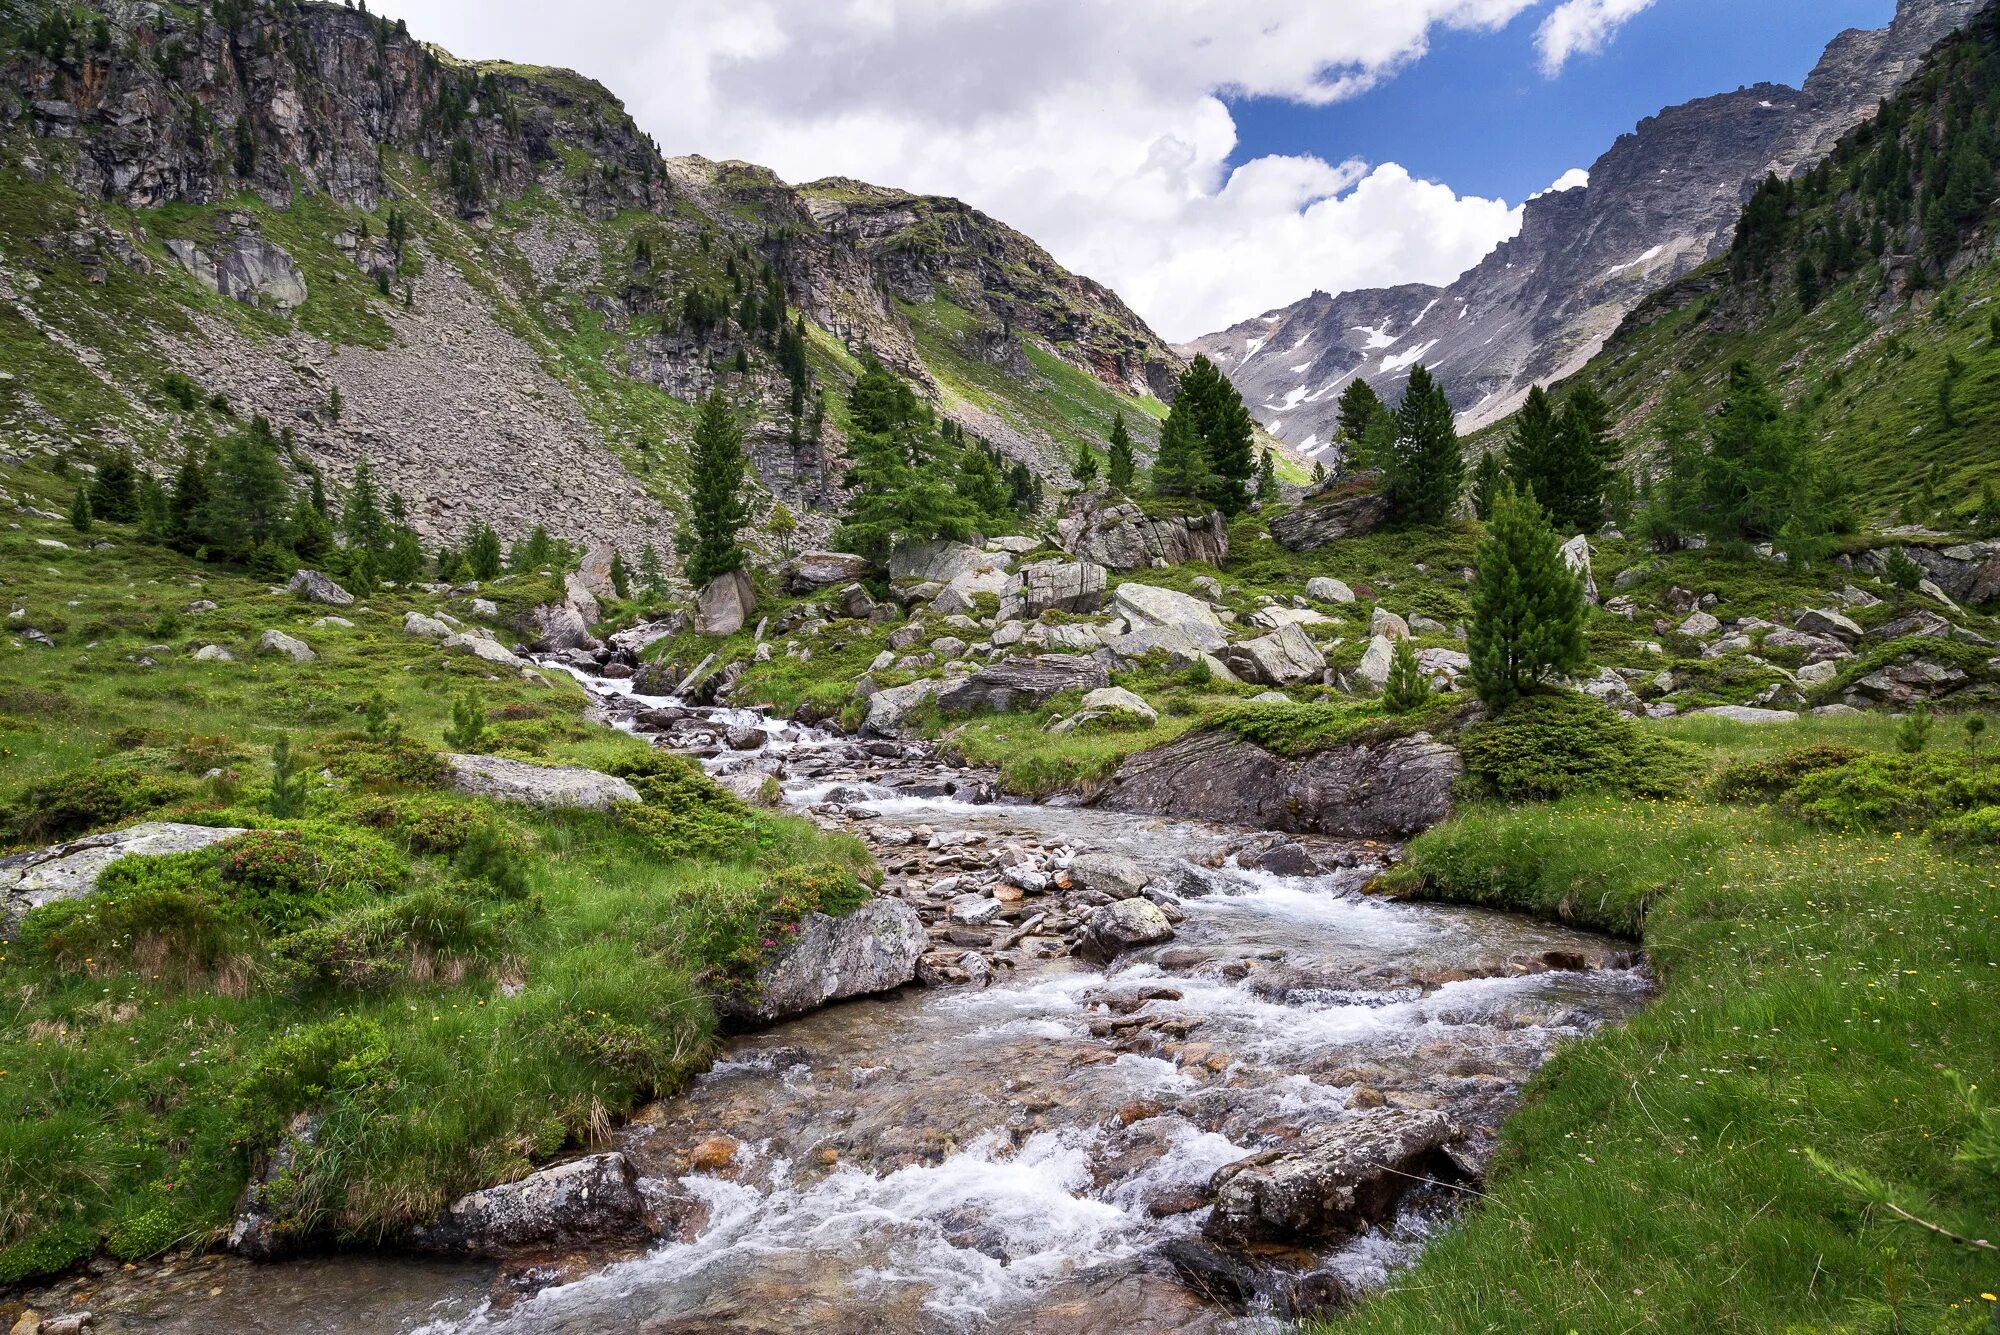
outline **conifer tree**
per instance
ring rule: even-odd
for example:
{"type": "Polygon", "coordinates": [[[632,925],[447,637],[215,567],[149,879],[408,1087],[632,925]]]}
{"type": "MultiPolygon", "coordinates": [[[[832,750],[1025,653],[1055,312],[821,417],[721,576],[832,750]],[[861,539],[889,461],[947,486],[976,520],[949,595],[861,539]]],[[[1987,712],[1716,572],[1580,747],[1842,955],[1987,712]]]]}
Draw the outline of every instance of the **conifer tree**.
{"type": "Polygon", "coordinates": [[[1586,661],[1584,632],[1585,606],[1583,582],[1563,561],[1558,540],[1531,494],[1520,494],[1507,482],[1496,496],[1492,517],[1476,549],[1471,621],[1467,644],[1474,686],[1481,700],[1496,712],[1546,683],[1582,668],[1586,661]]]}
{"type": "Polygon", "coordinates": [[[938,429],[929,410],[919,403],[909,385],[872,360],[850,394],[850,468],[846,477],[851,496],[835,541],[844,549],[881,561],[899,544],[971,536],[980,520],[972,502],[960,493],[957,451],[938,429]]]}
{"type": "Polygon", "coordinates": [[[1255,426],[1238,392],[1207,357],[1198,355],[1181,376],[1176,407],[1186,404],[1201,442],[1201,457],[1205,472],[1199,492],[1226,515],[1236,515],[1247,509],[1257,466],[1254,446],[1255,426]]]}
{"type": "Polygon", "coordinates": [[[1389,714],[1406,714],[1420,709],[1430,700],[1432,693],[1431,684],[1422,671],[1412,644],[1407,638],[1395,641],[1389,673],[1384,685],[1383,707],[1389,714]]]}
{"type": "Polygon", "coordinates": [[[138,519],[138,472],[129,449],[120,448],[101,464],[90,486],[89,502],[94,517],[111,522],[128,523],[138,519]]]}
{"type": "Polygon", "coordinates": [[[1657,463],[1650,494],[1638,520],[1639,535],[1657,552],[1678,551],[1701,529],[1707,459],[1707,442],[1699,410],[1684,386],[1672,389],[1652,423],[1657,445],[1657,463]]]}
{"type": "Polygon", "coordinates": [[[179,550],[191,554],[203,545],[203,525],[209,505],[211,450],[191,443],[185,447],[181,463],[175,475],[169,506],[168,543],[179,550]]]}
{"type": "Polygon", "coordinates": [[[412,583],[421,577],[425,563],[420,541],[415,531],[406,526],[397,526],[379,568],[382,577],[401,585],[412,583]]]}
{"type": "Polygon", "coordinates": [[[292,819],[304,814],[310,783],[310,773],[307,768],[297,765],[292,756],[288,738],[281,736],[273,748],[271,790],[266,805],[269,814],[278,819],[292,819]]]}
{"type": "Polygon", "coordinates": [[[1387,406],[1365,380],[1357,378],[1344,389],[1337,402],[1339,435],[1351,446],[1346,458],[1353,459],[1352,446],[1360,445],[1369,426],[1378,415],[1388,411],[1387,406]]]}
{"type": "MultiPolygon", "coordinates": [[[[768,531],[778,542],[781,560],[789,560],[792,555],[792,544],[799,527],[797,519],[791,510],[782,502],[778,502],[774,506],[766,525],[768,531]]],[[[649,588],[653,581],[648,580],[649,588]]]]}
{"type": "Polygon", "coordinates": [[[310,495],[302,494],[295,498],[286,527],[286,540],[293,551],[304,564],[313,565],[324,563],[335,549],[333,529],[325,513],[313,504],[310,495]]]}
{"type": "Polygon", "coordinates": [[[286,519],[290,489],[268,421],[260,415],[247,427],[224,439],[208,476],[208,494],[200,524],[203,541],[212,554],[238,560],[246,559],[260,546],[280,534],[286,519]]]}
{"type": "Polygon", "coordinates": [[[1565,530],[1589,532],[1601,527],[1618,451],[1610,433],[1610,412],[1607,404],[1594,388],[1584,384],[1572,392],[1565,401],[1556,421],[1556,475],[1551,480],[1556,491],[1546,504],[1552,523],[1565,530]]]}
{"type": "Polygon", "coordinates": [[[623,559],[622,552],[614,549],[607,573],[615,595],[619,600],[630,598],[630,584],[629,573],[623,559]]]}
{"type": "Polygon", "coordinates": [[[1312,481],[1316,486],[1325,483],[1328,478],[1328,473],[1324,462],[1316,460],[1313,466],[1312,481]]]}
{"type": "Polygon", "coordinates": [[[383,511],[379,490],[375,482],[371,463],[365,457],[357,463],[341,515],[340,531],[350,548],[365,551],[378,560],[386,556],[392,537],[391,526],[383,511]]]}
{"type": "Polygon", "coordinates": [[[1177,401],[1171,410],[1163,428],[1153,473],[1153,487],[1156,494],[1165,497],[1190,497],[1198,495],[1204,488],[1208,474],[1202,440],[1191,411],[1177,401]]]}
{"type": "Polygon", "coordinates": [[[1830,530],[1838,522],[1842,499],[1836,480],[1817,467],[1800,426],[1760,375],[1746,363],[1738,363],[1731,372],[1727,397],[1712,422],[1703,480],[1703,520],[1711,540],[1728,545],[1772,540],[1790,524],[1795,533],[1830,530]]]}
{"type": "Polygon", "coordinates": [[[79,533],[87,533],[92,529],[93,515],[88,489],[79,485],[74,492],[69,514],[70,521],[74,530],[79,533]]]}
{"type": "Polygon", "coordinates": [[[1554,403],[1543,387],[1536,385],[1530,391],[1515,419],[1506,457],[1509,475],[1517,492],[1532,492],[1540,503],[1547,505],[1551,497],[1559,496],[1563,489],[1559,474],[1561,469],[1557,414],[1554,403]]]}
{"type": "Polygon", "coordinates": [[[1108,443],[1107,479],[1113,491],[1119,494],[1129,493],[1132,489],[1135,470],[1135,460],[1132,441],[1121,409],[1115,413],[1108,443]]]}
{"type": "Polygon", "coordinates": [[[1464,460],[1455,428],[1453,411],[1443,389],[1424,366],[1413,366],[1407,391],[1397,415],[1397,437],[1394,463],[1389,471],[1390,495],[1400,516],[1420,524],[1440,524],[1450,519],[1464,488],[1464,460]]]}
{"type": "Polygon", "coordinates": [[[741,496],[746,463],[742,448],[742,429],[720,392],[712,392],[703,403],[693,438],[693,480],[689,498],[689,520],[677,539],[687,578],[699,590],[714,580],[743,568],[749,556],[737,539],[750,514],[741,496]]]}
{"type": "Polygon", "coordinates": [[[502,549],[498,534],[483,521],[475,525],[467,541],[464,556],[473,579],[484,582],[497,578],[503,569],[502,549]]]}
{"type": "Polygon", "coordinates": [[[1278,480],[1275,470],[1274,453],[1267,448],[1261,454],[1257,475],[1256,498],[1260,504],[1269,504],[1278,499],[1280,493],[1278,480]]]}
{"type": "Polygon", "coordinates": [[[1077,456],[1072,463],[1072,473],[1081,488],[1088,489],[1095,483],[1099,475],[1099,466],[1094,452],[1089,449],[1088,445],[1079,443],[1077,456]]]}
{"type": "Polygon", "coordinates": [[[1480,457],[1474,473],[1472,494],[1475,517],[1482,521],[1490,519],[1500,486],[1506,475],[1506,467],[1497,451],[1489,450],[1480,457]]]}

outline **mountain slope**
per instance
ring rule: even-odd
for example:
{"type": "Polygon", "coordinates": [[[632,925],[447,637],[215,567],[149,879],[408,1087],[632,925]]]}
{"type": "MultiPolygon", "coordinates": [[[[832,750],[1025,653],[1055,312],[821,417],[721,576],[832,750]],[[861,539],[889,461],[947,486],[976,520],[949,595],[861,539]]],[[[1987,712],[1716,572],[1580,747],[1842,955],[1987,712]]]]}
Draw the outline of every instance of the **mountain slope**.
{"type": "Polygon", "coordinates": [[[430,537],[455,536],[480,517],[511,533],[538,521],[567,537],[669,547],[694,401],[718,385],[751,416],[749,443],[762,482],[817,530],[838,502],[842,383],[871,352],[920,383],[952,417],[1049,477],[1061,475],[1079,440],[1101,441],[1122,407],[1146,439],[1177,358],[1110,292],[1063,271],[1027,238],[961,205],[836,181],[796,189],[749,165],[663,158],[605,88],[569,71],[456,60],[389,22],[343,6],[282,0],[230,0],[199,8],[0,0],[0,426],[17,447],[64,451],[129,444],[155,465],[253,411],[294,433],[298,466],[319,465],[336,485],[366,456],[430,537]],[[804,395],[795,395],[779,329],[805,319],[804,395]],[[163,388],[179,377],[200,390],[185,409],[163,388]]]}
{"type": "Polygon", "coordinates": [[[1467,426],[1476,428],[1511,413],[1529,388],[1580,369],[1640,299],[1725,249],[1748,190],[1770,171],[1788,177],[1815,161],[1904,81],[1930,48],[1977,9],[1981,0],[1901,0],[1894,22],[1877,32],[1848,31],[1833,42],[1801,90],[1767,83],[1669,108],[1620,138],[1592,167],[1589,185],[1528,201],[1520,234],[1447,287],[1410,286],[1312,297],[1185,345],[1184,352],[1205,352],[1228,372],[1269,429],[1301,448],[1324,448],[1333,437],[1338,393],[1358,375],[1394,400],[1412,364],[1420,361],[1439,372],[1467,426]]]}

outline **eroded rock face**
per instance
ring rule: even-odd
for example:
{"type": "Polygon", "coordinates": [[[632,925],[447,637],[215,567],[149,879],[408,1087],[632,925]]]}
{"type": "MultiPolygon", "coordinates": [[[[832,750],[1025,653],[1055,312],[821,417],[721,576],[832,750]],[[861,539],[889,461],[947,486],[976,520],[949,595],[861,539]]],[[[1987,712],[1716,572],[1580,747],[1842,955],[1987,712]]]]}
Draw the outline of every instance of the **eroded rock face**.
{"type": "Polygon", "coordinates": [[[746,995],[718,998],[717,1011],[732,1028],[753,1028],[807,1013],[833,1001],[891,990],[911,982],[928,940],[921,917],[913,906],[901,900],[877,898],[841,918],[815,912],[802,921],[793,942],[780,955],[765,964],[746,995]]]}
{"type": "Polygon", "coordinates": [[[211,246],[199,246],[191,241],[176,238],[166,242],[167,249],[184,269],[209,291],[248,305],[267,305],[288,311],[303,305],[309,296],[306,283],[289,252],[248,232],[222,236],[211,246]]]}
{"type": "Polygon", "coordinates": [[[1057,521],[1058,540],[1063,549],[1080,560],[1099,564],[1117,572],[1197,562],[1220,566],[1227,562],[1229,547],[1226,524],[1221,514],[1212,512],[1200,518],[1153,519],[1132,502],[1114,502],[1101,492],[1086,493],[1069,503],[1057,521]]]}
{"type": "Polygon", "coordinates": [[[1272,518],[1269,527],[1274,539],[1293,552],[1313,551],[1345,538],[1365,535],[1379,529],[1390,517],[1391,505],[1387,495],[1377,492],[1364,492],[1305,504],[1272,518]]]}
{"type": "Polygon", "coordinates": [[[1179,627],[1206,638],[1205,631],[1220,637],[1222,624],[1215,611],[1201,599],[1169,589],[1139,583],[1127,583],[1119,586],[1113,597],[1112,609],[1135,630],[1151,627],[1179,627]]]}
{"type": "Polygon", "coordinates": [[[695,612],[695,628],[698,634],[716,637],[732,635],[740,631],[755,609],[756,599],[754,585],[747,571],[739,570],[718,577],[707,585],[698,596],[695,612]]]}
{"type": "Polygon", "coordinates": [[[572,649],[593,650],[599,646],[590,633],[588,623],[579,610],[569,602],[538,605],[529,615],[528,635],[529,643],[538,652],[555,652],[572,649]]]}
{"type": "Polygon", "coordinates": [[[857,554],[823,551],[801,553],[785,570],[786,590],[794,595],[802,595],[862,580],[875,573],[871,562],[857,554]]]}
{"type": "Polygon", "coordinates": [[[937,696],[941,710],[950,716],[984,712],[1003,712],[1038,707],[1067,690],[1094,690],[1109,685],[1106,667],[1091,659],[1058,655],[1011,659],[983,668],[967,679],[937,696]]]}
{"type": "Polygon", "coordinates": [[[657,1233],[633,1167],[621,1152],[599,1154],[538,1170],[517,1181],[475,1192],[454,1201],[432,1223],[413,1231],[409,1242],[419,1251],[497,1259],[517,1252],[612,1242],[642,1242],[657,1233]]]}
{"type": "Polygon", "coordinates": [[[585,768],[539,766],[492,756],[448,754],[444,758],[452,768],[452,785],[457,791],[496,800],[546,807],[573,807],[603,810],[619,802],[639,802],[640,794],[623,779],[585,768]]]}
{"type": "Polygon", "coordinates": [[[1111,810],[1208,820],[1286,832],[1367,838],[1398,838],[1415,835],[1450,815],[1452,786],[1464,769],[1455,749],[1423,734],[1393,741],[1338,747],[1299,759],[1282,758],[1224,731],[1202,730],[1126,760],[1101,805],[1111,810]]]}
{"type": "Polygon", "coordinates": [[[11,939],[26,914],[46,904],[85,896],[95,891],[99,875],[113,863],[126,856],[158,856],[195,851],[247,832],[242,828],[202,826],[167,822],[149,822],[36,850],[0,858],[0,938],[11,939]]]}
{"type": "Polygon", "coordinates": [[[899,687],[878,690],[868,697],[868,711],[861,730],[868,735],[885,738],[898,736],[906,726],[911,715],[927,701],[963,683],[963,676],[915,681],[899,687]]]}
{"type": "Polygon", "coordinates": [[[1038,562],[1025,567],[1018,573],[1017,582],[1003,598],[1000,614],[1002,620],[1033,619],[1048,611],[1088,614],[1103,607],[1108,586],[1108,572],[1104,566],[1093,563],[1038,562]]]}
{"type": "Polygon", "coordinates": [[[959,576],[984,570],[1005,569],[1010,559],[1006,554],[988,553],[969,544],[945,540],[898,547],[890,556],[891,579],[948,584],[959,576]]]}
{"type": "Polygon", "coordinates": [[[1453,1130],[1442,1112],[1388,1109],[1311,1132],[1291,1144],[1222,1167],[1210,1182],[1217,1199],[1203,1233],[1218,1242],[1234,1245],[1273,1241],[1340,1239],[1386,1219],[1407,1192],[1429,1175],[1460,1176],[1441,1153],[1453,1130]]]}
{"type": "Polygon", "coordinates": [[[1278,687],[1290,686],[1317,679],[1326,669],[1326,660],[1304,631],[1294,624],[1286,624],[1271,634],[1243,642],[1230,648],[1225,659],[1232,671],[1244,681],[1278,687]]]}

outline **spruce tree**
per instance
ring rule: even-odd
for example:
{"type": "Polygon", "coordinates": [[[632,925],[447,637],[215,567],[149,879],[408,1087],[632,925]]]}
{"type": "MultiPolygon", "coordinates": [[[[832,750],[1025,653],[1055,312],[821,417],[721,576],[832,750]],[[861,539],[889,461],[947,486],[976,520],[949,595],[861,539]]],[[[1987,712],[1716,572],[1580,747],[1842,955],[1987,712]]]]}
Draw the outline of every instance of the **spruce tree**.
{"type": "Polygon", "coordinates": [[[1471,621],[1467,644],[1474,686],[1481,700],[1495,712],[1557,677],[1580,670],[1587,660],[1584,635],[1585,605],[1583,581],[1563,561],[1558,538],[1531,494],[1521,494],[1509,483],[1503,484],[1495,500],[1492,518],[1476,549],[1471,621]]]}
{"type": "Polygon", "coordinates": [[[1383,698],[1384,709],[1391,714],[1406,714],[1422,708],[1432,697],[1431,683],[1423,674],[1412,643],[1406,638],[1395,641],[1389,673],[1384,685],[1383,698]]]}
{"type": "Polygon", "coordinates": [[[483,582],[498,578],[503,568],[502,548],[498,535],[490,526],[482,521],[475,526],[467,541],[464,556],[473,579],[483,582]]]}
{"type": "Polygon", "coordinates": [[[1401,517],[1420,524],[1440,524],[1449,520],[1458,504],[1464,485],[1464,460],[1454,424],[1454,414],[1444,390],[1424,366],[1413,366],[1408,388],[1397,417],[1398,431],[1394,464],[1390,471],[1390,494],[1401,517]]]}
{"type": "Polygon", "coordinates": [[[386,556],[392,537],[391,526],[382,509],[381,498],[369,460],[364,457],[357,463],[341,515],[340,530],[350,549],[363,550],[379,560],[386,556]]]}
{"type": "Polygon", "coordinates": [[[689,521],[677,539],[687,578],[699,590],[714,580],[743,568],[749,556],[737,539],[750,514],[741,496],[746,463],[742,448],[742,429],[720,392],[712,392],[703,403],[693,438],[693,480],[689,498],[689,521]]]}
{"type": "Polygon", "coordinates": [[[379,568],[382,577],[401,585],[407,585],[421,578],[425,562],[420,540],[414,530],[406,526],[397,526],[379,568]]]}
{"type": "Polygon", "coordinates": [[[1764,380],[1748,363],[1738,363],[1731,372],[1727,397],[1712,422],[1703,483],[1703,520],[1712,540],[1725,544],[1755,543],[1775,538],[1789,523],[1796,530],[1830,528],[1839,500],[1832,479],[1817,471],[1801,427],[1764,380]]]}
{"type": "Polygon", "coordinates": [[[191,555],[205,544],[203,525],[208,510],[213,450],[190,443],[185,448],[181,463],[175,475],[170,499],[167,538],[169,545],[191,555]]]}
{"type": "Polygon", "coordinates": [[[1592,532],[1601,526],[1618,452],[1611,435],[1609,407],[1595,389],[1587,385],[1578,387],[1566,399],[1556,421],[1556,492],[1546,504],[1552,523],[1567,531],[1592,532]]]}
{"type": "Polygon", "coordinates": [[[69,514],[70,521],[74,530],[80,534],[90,532],[93,522],[93,513],[87,487],[78,486],[74,492],[69,514]]]}
{"type": "MultiPolygon", "coordinates": [[[[1344,389],[1338,400],[1338,428],[1340,437],[1352,447],[1362,443],[1367,430],[1378,414],[1389,411],[1387,406],[1365,380],[1357,378],[1344,389]]],[[[1355,456],[1351,447],[1346,456],[1351,461],[1355,456]]]]}
{"type": "Polygon", "coordinates": [[[1255,426],[1239,392],[1205,356],[1197,356],[1181,377],[1175,407],[1186,404],[1202,443],[1201,455],[1206,474],[1199,488],[1202,495],[1228,516],[1247,510],[1257,466],[1254,444],[1255,426]]]}
{"type": "Polygon", "coordinates": [[[1116,411],[1108,442],[1107,480],[1113,491],[1119,494],[1128,494],[1132,489],[1135,470],[1135,460],[1132,441],[1122,410],[1116,411]]]}
{"type": "Polygon", "coordinates": [[[280,535],[286,520],[290,488],[268,421],[260,415],[246,428],[227,437],[218,449],[208,480],[209,493],[200,523],[203,541],[212,554],[244,561],[261,545],[280,535]]]}
{"type": "Polygon", "coordinates": [[[288,738],[281,736],[273,748],[271,790],[266,805],[267,812],[276,819],[292,819],[304,815],[310,784],[310,770],[294,762],[288,738]]]}
{"type": "Polygon", "coordinates": [[[919,403],[909,385],[872,360],[850,393],[850,467],[845,480],[851,495],[835,542],[844,549],[881,561],[898,545],[944,538],[964,539],[976,531],[980,517],[972,502],[960,492],[957,451],[938,429],[929,410],[919,403]]]}
{"type": "Polygon", "coordinates": [[[90,486],[89,501],[93,516],[111,522],[128,523],[138,519],[138,472],[129,449],[121,448],[106,459],[100,466],[90,486]]]}
{"type": "Polygon", "coordinates": [[[1480,457],[1474,474],[1472,494],[1475,517],[1483,522],[1490,519],[1500,486],[1506,475],[1506,467],[1497,451],[1489,450],[1480,457]]]}
{"type": "Polygon", "coordinates": [[[628,599],[630,595],[630,585],[629,574],[621,552],[615,549],[607,573],[616,597],[621,600],[628,599]]]}
{"type": "Polygon", "coordinates": [[[1267,505],[1277,500],[1280,494],[1279,485],[1275,469],[1274,452],[1266,448],[1261,454],[1257,475],[1256,498],[1259,503],[1267,505]]]}
{"type": "Polygon", "coordinates": [[[1707,466],[1707,441],[1700,413],[1685,387],[1674,388],[1651,423],[1657,444],[1657,464],[1650,495],[1638,519],[1639,534],[1655,552],[1679,551],[1702,528],[1707,466]]]}
{"type": "Polygon", "coordinates": [[[311,567],[325,563],[335,549],[333,529],[325,513],[313,504],[310,495],[302,494],[295,498],[286,527],[286,540],[300,561],[311,567]]]}
{"type": "Polygon", "coordinates": [[[1153,473],[1153,490],[1161,497],[1190,497],[1198,495],[1204,488],[1208,473],[1202,440],[1191,411],[1177,401],[1171,410],[1163,428],[1153,473]]]}
{"type": "Polygon", "coordinates": [[[1081,488],[1087,490],[1095,483],[1099,475],[1099,466],[1095,455],[1086,444],[1079,444],[1077,456],[1072,463],[1072,473],[1081,488]]]}
{"type": "Polygon", "coordinates": [[[1516,417],[1507,451],[1508,473],[1517,491],[1533,493],[1539,502],[1547,506],[1563,492],[1557,413],[1554,403],[1544,388],[1538,385],[1532,388],[1516,417]]]}

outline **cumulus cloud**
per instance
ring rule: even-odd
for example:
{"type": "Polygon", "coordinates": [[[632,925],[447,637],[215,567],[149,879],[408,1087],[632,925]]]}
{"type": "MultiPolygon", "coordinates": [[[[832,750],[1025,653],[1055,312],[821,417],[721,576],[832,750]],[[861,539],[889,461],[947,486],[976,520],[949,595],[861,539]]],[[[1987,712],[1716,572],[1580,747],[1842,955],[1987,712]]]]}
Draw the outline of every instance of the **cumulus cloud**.
{"type": "Polygon", "coordinates": [[[1536,41],[1543,72],[1551,77],[1558,74],[1572,56],[1592,54],[1602,50],[1615,36],[1624,23],[1652,6],[1655,0],[1565,0],[1545,18],[1538,31],[1536,41]]]}
{"type": "Polygon", "coordinates": [[[1590,172],[1581,166],[1567,170],[1545,189],[1529,196],[1530,200],[1541,198],[1545,195],[1559,193],[1578,188],[1586,188],[1590,181],[1590,172]]]}
{"type": "Polygon", "coordinates": [[[955,195],[1036,238],[1062,263],[1110,284],[1168,338],[1185,339],[1320,289],[1450,280],[1519,228],[1519,209],[1412,178],[1402,167],[1301,155],[1269,155],[1231,166],[1238,135],[1226,99],[1254,95],[1321,107],[1358,94],[1421,59],[1437,29],[1498,29],[1542,0],[1351,0],[1312,6],[1281,0],[981,0],[733,0],[727,5],[600,0],[553,7],[544,0],[377,0],[377,8],[408,19],[414,32],[466,56],[569,65],[605,81],[667,152],[759,161],[794,182],[841,174],[920,192],[955,195]]]}

